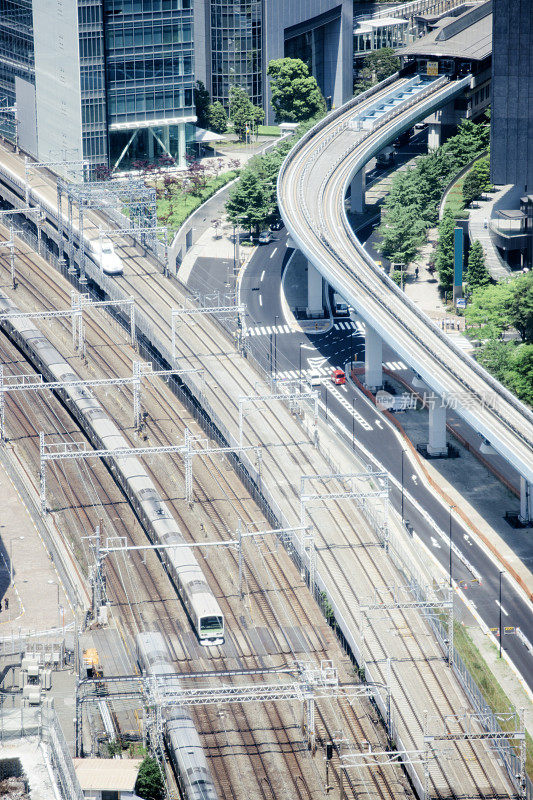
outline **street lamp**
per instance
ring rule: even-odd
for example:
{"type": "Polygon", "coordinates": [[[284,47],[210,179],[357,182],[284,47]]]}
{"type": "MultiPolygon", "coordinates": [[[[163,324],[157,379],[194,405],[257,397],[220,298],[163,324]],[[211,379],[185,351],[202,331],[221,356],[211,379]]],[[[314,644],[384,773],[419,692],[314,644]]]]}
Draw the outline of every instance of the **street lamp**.
{"type": "Polygon", "coordinates": [[[502,659],[502,574],[504,574],[504,570],[500,570],[499,573],[499,658],[502,659]]]}
{"type": "Polygon", "coordinates": [[[276,377],[277,371],[277,321],[279,317],[279,315],[275,315],[274,336],[274,377],[276,377]]]}
{"type": "Polygon", "coordinates": [[[452,510],[457,507],[454,504],[449,507],[449,586],[452,587],[452,510]]]}
{"type": "Polygon", "coordinates": [[[404,519],[404,459],[405,451],[402,447],[401,456],[401,519],[403,525],[404,519]]]}
{"type": "Polygon", "coordinates": [[[302,351],[303,343],[299,343],[299,380],[300,394],[302,391],[302,351]]]}

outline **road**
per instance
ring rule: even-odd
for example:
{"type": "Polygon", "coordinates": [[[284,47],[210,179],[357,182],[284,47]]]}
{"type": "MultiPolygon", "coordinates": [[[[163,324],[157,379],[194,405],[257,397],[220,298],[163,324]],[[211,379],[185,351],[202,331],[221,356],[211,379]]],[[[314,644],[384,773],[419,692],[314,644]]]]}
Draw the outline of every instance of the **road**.
{"type": "MultiPolygon", "coordinates": [[[[329,332],[320,334],[291,333],[283,315],[280,295],[281,275],[291,253],[286,246],[287,234],[285,230],[275,235],[274,241],[257,249],[248,266],[241,282],[241,300],[247,308],[247,322],[251,335],[249,341],[253,353],[268,372],[275,366],[278,375],[299,377],[301,352],[303,373],[317,367],[324,377],[320,390],[323,407],[341,422],[345,438],[357,451],[360,445],[373,454],[396,481],[397,485],[391,484],[391,503],[397,511],[401,511],[402,444],[394,428],[367,398],[350,383],[340,387],[333,386],[328,377],[334,368],[342,367],[356,355],[360,359],[364,354],[364,339],[357,321],[338,318],[329,332]]],[[[454,514],[451,526],[453,543],[484,579],[479,586],[456,555],[452,554],[452,576],[462,588],[470,601],[489,628],[499,628],[499,568],[482,544],[478,543],[470,529],[454,514]]],[[[430,489],[413,467],[408,458],[404,457],[404,515],[447,572],[449,568],[449,550],[450,510],[443,500],[430,489]],[[443,540],[434,530],[431,521],[448,536],[443,540]],[[430,517],[429,522],[420,509],[430,517]]],[[[512,582],[504,576],[502,592],[502,626],[519,626],[529,639],[533,640],[533,621],[530,604],[512,582]]],[[[531,665],[533,656],[513,635],[503,638],[503,645],[533,691],[533,672],[531,665]]],[[[396,368],[404,366],[391,349],[384,347],[384,363],[396,368]]],[[[461,424],[461,431],[471,439],[480,438],[458,418],[450,415],[450,422],[461,424]]],[[[220,262],[212,259],[201,266],[213,276],[218,268],[220,275],[220,262]]],[[[405,367],[400,373],[408,380],[414,377],[412,371],[405,367]]],[[[373,231],[370,227],[359,232],[362,241],[373,231]]]]}

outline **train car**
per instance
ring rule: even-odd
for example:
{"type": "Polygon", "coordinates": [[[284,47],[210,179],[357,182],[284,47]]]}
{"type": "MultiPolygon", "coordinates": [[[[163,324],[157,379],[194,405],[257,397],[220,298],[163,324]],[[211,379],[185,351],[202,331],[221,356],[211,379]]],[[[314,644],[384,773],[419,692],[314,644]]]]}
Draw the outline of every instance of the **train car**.
{"type": "Polygon", "coordinates": [[[100,267],[103,273],[107,275],[123,275],[123,265],[122,260],[115,251],[113,244],[109,238],[104,237],[101,239],[89,239],[89,252],[92,258],[100,267]]]}
{"type": "MultiPolygon", "coordinates": [[[[108,465],[115,479],[129,498],[150,539],[155,543],[175,546],[161,551],[161,559],[176,588],[202,645],[218,645],[224,642],[224,617],[219,605],[210,588],[191,548],[187,547],[179,526],[161,497],[139,459],[132,456],[109,459],[108,465]]],[[[79,387],[68,387],[68,383],[81,379],[31,320],[23,317],[3,320],[2,325],[17,345],[47,380],[66,382],[67,386],[58,393],[69,410],[78,421],[93,445],[98,449],[128,449],[130,445],[89,388],[79,387]]],[[[0,313],[19,311],[10,299],[0,293],[0,313]]]]}
{"type": "MultiPolygon", "coordinates": [[[[217,800],[217,794],[194,723],[186,707],[176,705],[164,710],[165,728],[164,736],[168,754],[185,800],[217,800]]],[[[139,666],[143,673],[148,676],[161,675],[176,675],[176,689],[179,685],[179,679],[177,675],[164,639],[160,632],[140,632],[136,637],[136,653],[139,666]]]]}

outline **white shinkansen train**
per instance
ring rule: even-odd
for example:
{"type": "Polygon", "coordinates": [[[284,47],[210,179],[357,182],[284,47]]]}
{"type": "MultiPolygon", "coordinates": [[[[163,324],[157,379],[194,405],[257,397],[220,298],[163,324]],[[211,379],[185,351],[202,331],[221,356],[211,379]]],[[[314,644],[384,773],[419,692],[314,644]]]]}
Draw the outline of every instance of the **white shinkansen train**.
{"type": "MultiPolygon", "coordinates": [[[[165,728],[164,736],[166,746],[184,798],[188,800],[218,800],[216,789],[207,764],[206,758],[193,721],[186,706],[173,705],[164,710],[165,728]]],[[[138,663],[143,673],[148,676],[165,675],[176,675],[164,638],[159,632],[142,632],[136,636],[136,653],[138,663]]],[[[177,688],[180,679],[176,676],[175,679],[177,688]]]]}
{"type": "MultiPolygon", "coordinates": [[[[160,550],[161,559],[175,585],[201,643],[205,645],[218,645],[224,642],[224,616],[216,598],[210,588],[191,548],[182,546],[160,550]]],[[[185,540],[176,521],[138,458],[129,456],[111,459],[110,467],[114,477],[126,494],[151,540],[164,545],[184,544],[185,540]]],[[[66,382],[79,381],[79,377],[61,355],[30,320],[23,318],[6,319],[0,322],[5,331],[40,372],[46,380],[66,382]]],[[[72,387],[58,392],[66,406],[77,420],[96,449],[114,449],[131,447],[90,389],[72,387]]],[[[18,313],[18,308],[4,294],[0,292],[0,313],[18,313]]]]}

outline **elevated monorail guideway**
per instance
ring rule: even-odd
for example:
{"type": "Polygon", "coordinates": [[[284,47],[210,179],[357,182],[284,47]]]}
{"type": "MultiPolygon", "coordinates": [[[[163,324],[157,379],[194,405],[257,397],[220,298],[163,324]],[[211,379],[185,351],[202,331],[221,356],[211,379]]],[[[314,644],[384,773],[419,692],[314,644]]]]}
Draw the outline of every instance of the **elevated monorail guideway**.
{"type": "Polygon", "coordinates": [[[366,252],[352,230],[346,214],[345,201],[348,186],[352,183],[352,195],[359,190],[363,166],[381,149],[408,128],[460,94],[470,81],[470,76],[456,80],[444,77],[431,81],[415,76],[401,77],[397,74],[326,116],[294,146],[282,166],[278,179],[278,200],[281,215],[295,244],[338,293],[352,304],[365,323],[367,331],[365,351],[367,384],[375,386],[381,384],[381,344],[383,339],[418,373],[435,398],[429,406],[430,444],[439,444],[433,429],[438,428],[445,440],[445,410],[453,398],[453,408],[511,464],[522,477],[521,515],[528,519],[532,516],[533,452],[533,413],[448,338],[384,273],[366,252]]]}

